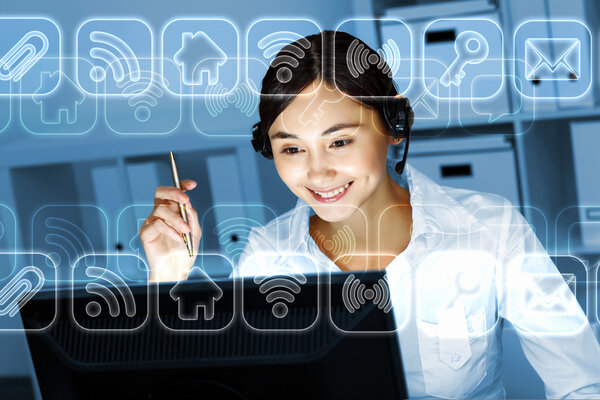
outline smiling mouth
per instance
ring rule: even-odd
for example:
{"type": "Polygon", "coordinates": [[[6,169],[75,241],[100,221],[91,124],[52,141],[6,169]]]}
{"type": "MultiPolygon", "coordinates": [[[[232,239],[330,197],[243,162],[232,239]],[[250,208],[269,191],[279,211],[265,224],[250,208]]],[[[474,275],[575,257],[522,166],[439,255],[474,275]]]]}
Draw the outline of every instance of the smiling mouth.
{"type": "Polygon", "coordinates": [[[343,197],[347,192],[350,187],[353,183],[353,180],[347,183],[327,192],[317,191],[307,188],[311,193],[316,200],[320,202],[327,203],[335,202],[343,197]]]}

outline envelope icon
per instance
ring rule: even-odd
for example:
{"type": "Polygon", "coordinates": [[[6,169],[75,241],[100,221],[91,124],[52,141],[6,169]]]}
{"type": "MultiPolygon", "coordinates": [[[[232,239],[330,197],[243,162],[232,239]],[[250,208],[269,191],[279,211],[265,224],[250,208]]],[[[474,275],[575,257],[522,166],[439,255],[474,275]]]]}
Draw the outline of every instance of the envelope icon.
{"type": "Polygon", "coordinates": [[[426,120],[437,119],[439,115],[439,100],[438,96],[439,92],[439,81],[434,78],[424,78],[426,85],[424,90],[415,97],[411,102],[412,107],[415,115],[415,119],[426,120]]]}
{"type": "Polygon", "coordinates": [[[523,313],[532,316],[572,316],[576,314],[578,307],[577,299],[574,294],[576,290],[576,279],[575,274],[570,273],[562,274],[540,273],[529,273],[523,286],[523,313]]]}
{"type": "Polygon", "coordinates": [[[527,80],[576,80],[580,78],[581,70],[581,40],[574,38],[562,38],[558,39],[550,38],[532,38],[525,41],[525,76],[527,80]]]}

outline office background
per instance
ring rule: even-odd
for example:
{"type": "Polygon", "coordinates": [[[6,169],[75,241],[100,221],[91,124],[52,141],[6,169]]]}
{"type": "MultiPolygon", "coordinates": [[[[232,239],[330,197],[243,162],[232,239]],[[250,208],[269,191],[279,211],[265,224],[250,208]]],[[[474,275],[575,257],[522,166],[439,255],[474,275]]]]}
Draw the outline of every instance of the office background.
{"type": "MultiPolygon", "coordinates": [[[[137,28],[152,31],[154,56],[160,54],[162,39],[172,21],[181,18],[221,18],[226,22],[214,32],[238,35],[240,56],[246,51],[246,34],[263,19],[295,19],[302,34],[337,28],[353,33],[375,48],[412,55],[412,62],[401,62],[395,72],[396,82],[415,107],[416,119],[409,161],[432,178],[445,185],[498,193],[508,198],[524,214],[550,253],[580,257],[584,266],[583,279],[578,282],[578,295],[597,332],[597,266],[600,259],[600,185],[597,174],[600,169],[600,99],[598,65],[600,21],[600,6],[592,0],[473,0],[459,1],[345,0],[288,2],[276,1],[160,1],[44,2],[3,2],[1,18],[41,17],[53,20],[59,30],[64,77],[53,96],[23,95],[45,87],[0,86],[9,96],[0,96],[0,217],[2,221],[1,250],[48,251],[64,264],[77,255],[47,241],[48,233],[61,228],[47,224],[48,218],[73,223],[86,233],[80,252],[139,252],[138,224],[150,213],[155,186],[171,184],[167,154],[169,149],[177,152],[180,176],[197,180],[200,186],[191,193],[195,207],[201,212],[204,233],[203,249],[222,251],[235,238],[234,252],[242,248],[244,233],[221,224],[234,216],[259,225],[294,206],[296,200],[279,179],[271,162],[256,155],[249,143],[250,126],[258,120],[257,99],[252,91],[260,74],[241,62],[240,77],[247,71],[255,80],[236,92],[234,100],[215,101],[208,97],[162,95],[157,106],[145,107],[152,115],[135,114],[137,107],[116,97],[95,96],[78,88],[74,78],[77,53],[76,37],[89,19],[131,18],[146,22],[137,28]],[[552,79],[528,76],[523,67],[525,30],[534,28],[536,37],[578,39],[581,52],[577,71],[552,79]],[[448,65],[457,55],[454,45],[457,32],[471,26],[484,31],[491,51],[486,62],[468,65],[476,72],[462,93],[433,80],[440,60],[448,65]],[[564,20],[579,20],[579,25],[564,25],[564,20]]],[[[32,370],[23,334],[3,332],[0,344],[0,389],[15,392],[26,389],[32,370]]],[[[543,385],[525,360],[513,331],[508,327],[504,335],[506,384],[509,397],[543,398],[543,385]]],[[[549,53],[560,53],[558,39],[549,53]]],[[[229,273],[216,266],[213,275],[229,273]]]]}

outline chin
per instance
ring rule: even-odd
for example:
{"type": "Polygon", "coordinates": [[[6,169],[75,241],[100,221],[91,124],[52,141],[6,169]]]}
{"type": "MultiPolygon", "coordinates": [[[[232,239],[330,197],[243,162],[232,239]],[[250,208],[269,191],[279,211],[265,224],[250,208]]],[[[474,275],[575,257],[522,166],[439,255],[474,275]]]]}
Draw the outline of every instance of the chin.
{"type": "Polygon", "coordinates": [[[319,218],[325,221],[330,222],[342,222],[346,220],[352,216],[358,209],[357,207],[349,205],[316,205],[312,204],[311,206],[319,218]]]}

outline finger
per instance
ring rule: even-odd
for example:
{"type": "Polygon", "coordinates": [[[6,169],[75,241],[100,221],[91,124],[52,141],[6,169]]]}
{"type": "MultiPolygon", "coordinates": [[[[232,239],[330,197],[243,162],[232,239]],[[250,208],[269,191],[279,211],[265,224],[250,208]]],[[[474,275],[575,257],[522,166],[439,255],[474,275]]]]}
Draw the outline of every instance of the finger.
{"type": "Polygon", "coordinates": [[[188,221],[188,225],[192,228],[190,234],[194,243],[195,244],[199,243],[201,236],[202,231],[199,223],[197,211],[192,207],[191,203],[185,203],[188,221]]]}
{"type": "Polygon", "coordinates": [[[183,190],[177,188],[173,186],[159,186],[155,192],[155,199],[171,200],[180,203],[185,203],[189,200],[189,196],[186,195],[183,190]]]}
{"type": "Polygon", "coordinates": [[[153,240],[161,235],[165,235],[169,237],[175,241],[179,242],[183,241],[182,236],[175,230],[170,226],[163,221],[160,217],[150,217],[147,221],[140,229],[140,238],[143,242],[146,241],[151,241],[153,240]]]}
{"type": "Polygon", "coordinates": [[[181,185],[183,190],[185,191],[194,189],[197,185],[197,182],[193,180],[189,179],[184,179],[186,180],[181,181],[181,185]]]}
{"type": "Polygon", "coordinates": [[[190,226],[184,221],[179,212],[178,208],[176,212],[171,206],[158,206],[153,213],[153,216],[160,217],[166,223],[172,227],[180,233],[187,233],[191,232],[190,226]]]}
{"type": "Polygon", "coordinates": [[[155,210],[157,207],[164,206],[168,206],[173,208],[173,210],[178,210],[179,204],[178,202],[172,200],[164,199],[155,199],[155,204],[154,202],[155,210]]]}

